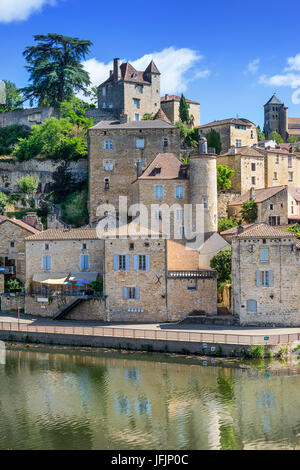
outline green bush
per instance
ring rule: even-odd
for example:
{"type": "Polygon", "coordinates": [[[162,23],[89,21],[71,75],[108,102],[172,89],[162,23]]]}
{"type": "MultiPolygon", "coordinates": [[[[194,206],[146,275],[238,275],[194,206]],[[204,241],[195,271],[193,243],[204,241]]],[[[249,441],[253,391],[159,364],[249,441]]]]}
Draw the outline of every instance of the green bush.
{"type": "Polygon", "coordinates": [[[250,353],[252,358],[263,358],[265,353],[265,349],[264,345],[259,345],[255,346],[251,346],[250,353]]]}
{"type": "Polygon", "coordinates": [[[231,248],[227,248],[223,250],[222,250],[218,253],[211,259],[210,264],[211,268],[216,269],[218,274],[218,285],[219,285],[225,282],[231,281],[231,248]]]}
{"type": "Polygon", "coordinates": [[[61,216],[64,221],[72,226],[79,227],[87,224],[89,220],[89,217],[87,205],[87,191],[79,191],[81,192],[76,192],[66,198],[65,202],[61,206],[61,216]]]}

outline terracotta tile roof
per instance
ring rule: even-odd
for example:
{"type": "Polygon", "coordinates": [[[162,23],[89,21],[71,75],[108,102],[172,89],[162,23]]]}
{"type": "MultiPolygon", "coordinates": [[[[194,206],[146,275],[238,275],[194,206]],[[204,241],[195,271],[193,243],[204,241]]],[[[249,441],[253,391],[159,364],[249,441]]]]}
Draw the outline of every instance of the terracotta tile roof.
{"type": "Polygon", "coordinates": [[[300,202],[300,187],[288,186],[288,191],[294,199],[298,202],[300,202]]]}
{"type": "Polygon", "coordinates": [[[94,126],[89,129],[98,129],[109,130],[118,129],[116,130],[123,129],[150,129],[169,128],[178,129],[178,127],[173,125],[165,120],[155,119],[157,120],[149,120],[131,121],[121,124],[120,121],[114,120],[116,121],[101,121],[94,126]]]}
{"type": "Polygon", "coordinates": [[[145,70],[145,73],[153,73],[160,74],[160,73],[156,65],[152,59],[150,63],[145,70]]]}
{"type": "MultiPolygon", "coordinates": [[[[267,188],[255,189],[255,202],[258,203],[262,202],[270,198],[276,194],[284,190],[287,186],[282,185],[282,186],[271,187],[267,188]]],[[[240,205],[250,200],[250,190],[249,190],[243,194],[238,198],[232,201],[229,205],[230,206],[240,205]]]]}
{"type": "MultiPolygon", "coordinates": [[[[149,79],[147,75],[149,73],[153,73],[160,74],[158,69],[153,60],[152,60],[148,66],[144,71],[139,71],[134,68],[129,62],[122,63],[120,66],[120,70],[121,74],[120,81],[128,81],[145,84],[150,84],[149,79]]],[[[112,73],[112,75],[100,85],[101,86],[107,83],[114,81],[114,77],[112,73]]]]}
{"type": "Polygon", "coordinates": [[[300,135],[300,129],[293,128],[289,128],[287,131],[288,134],[293,135],[300,135]]]}
{"type": "Polygon", "coordinates": [[[290,124],[293,124],[300,125],[300,117],[288,117],[288,123],[290,128],[290,124]]]}
{"type": "Polygon", "coordinates": [[[300,249],[300,240],[299,238],[296,242],[296,248],[299,249],[300,249]]]}
{"type": "MultiPolygon", "coordinates": [[[[221,232],[220,231],[220,235],[235,235],[237,234],[238,226],[237,226],[230,228],[221,232]]],[[[242,225],[243,229],[246,230],[246,229],[251,227],[256,224],[244,224],[246,225],[242,225]]]]}
{"type": "Polygon", "coordinates": [[[167,117],[163,110],[160,108],[157,112],[154,117],[154,120],[163,120],[169,123],[171,123],[169,119],[167,117]]]}
{"type": "Polygon", "coordinates": [[[22,221],[15,218],[10,218],[3,216],[1,216],[0,225],[8,221],[14,224],[19,227],[24,229],[34,234],[38,234],[42,233],[42,232],[34,228],[30,225],[22,221]]]}
{"type": "Polygon", "coordinates": [[[229,119],[220,120],[211,122],[207,124],[203,125],[198,128],[202,129],[207,127],[220,126],[218,125],[234,124],[247,126],[251,127],[250,126],[254,125],[254,123],[246,119],[242,118],[236,119],[238,118],[227,118],[229,119]]]}
{"type": "Polygon", "coordinates": [[[26,240],[86,240],[91,239],[89,240],[94,240],[99,239],[96,232],[96,228],[77,228],[75,229],[49,229],[42,232],[38,232],[34,235],[27,237],[26,240]]]}
{"type": "Polygon", "coordinates": [[[150,180],[155,179],[161,180],[164,179],[187,179],[180,174],[183,166],[186,166],[172,153],[159,153],[152,162],[145,170],[143,174],[138,178],[139,180],[150,179],[150,180]]]}
{"type": "Polygon", "coordinates": [[[262,223],[260,224],[255,224],[241,233],[234,238],[294,238],[298,236],[295,232],[287,231],[285,228],[272,226],[262,223]]]}
{"type": "MultiPolygon", "coordinates": [[[[165,102],[174,101],[180,102],[181,97],[177,95],[171,95],[165,94],[165,96],[160,98],[161,100],[161,102],[165,102]]],[[[200,105],[200,103],[196,102],[196,101],[185,98],[186,102],[188,103],[200,105]]]]}
{"type": "Polygon", "coordinates": [[[241,155],[248,156],[263,157],[263,155],[258,151],[259,150],[252,147],[244,146],[243,147],[235,148],[237,147],[232,147],[232,151],[221,152],[220,156],[228,156],[241,155]]]}

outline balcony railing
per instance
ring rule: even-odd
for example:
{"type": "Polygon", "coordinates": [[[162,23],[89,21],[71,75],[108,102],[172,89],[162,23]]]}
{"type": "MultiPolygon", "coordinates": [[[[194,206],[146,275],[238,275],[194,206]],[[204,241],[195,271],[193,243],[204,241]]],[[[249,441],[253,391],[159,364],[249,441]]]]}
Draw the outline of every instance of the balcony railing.
{"type": "Polygon", "coordinates": [[[14,266],[3,266],[1,267],[0,268],[0,274],[15,274],[16,272],[16,267],[14,266]]]}
{"type": "Polygon", "coordinates": [[[189,279],[194,278],[211,279],[215,279],[217,275],[216,271],[208,270],[181,270],[178,270],[174,271],[168,271],[168,278],[184,278],[189,279]]]}

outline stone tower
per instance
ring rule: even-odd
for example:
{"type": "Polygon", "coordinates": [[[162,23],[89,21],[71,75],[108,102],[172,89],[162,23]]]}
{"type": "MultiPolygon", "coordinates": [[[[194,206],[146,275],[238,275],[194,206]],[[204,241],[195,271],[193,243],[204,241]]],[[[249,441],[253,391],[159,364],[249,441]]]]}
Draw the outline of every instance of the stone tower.
{"type": "Polygon", "coordinates": [[[288,127],[288,107],[276,97],[275,93],[268,102],[264,106],[264,134],[268,140],[270,134],[274,131],[278,132],[284,140],[286,140],[288,127]]]}
{"type": "Polygon", "coordinates": [[[216,155],[208,153],[207,148],[207,141],[205,137],[200,139],[198,151],[190,155],[190,203],[194,205],[199,204],[203,204],[204,216],[204,234],[205,238],[210,234],[217,232],[218,227],[217,192],[217,180],[216,155]]]}

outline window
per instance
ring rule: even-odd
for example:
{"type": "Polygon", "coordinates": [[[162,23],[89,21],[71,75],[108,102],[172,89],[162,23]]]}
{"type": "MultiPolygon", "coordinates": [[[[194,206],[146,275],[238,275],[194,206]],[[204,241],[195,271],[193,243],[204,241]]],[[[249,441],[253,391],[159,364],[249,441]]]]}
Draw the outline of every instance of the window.
{"type": "Polygon", "coordinates": [[[106,89],[104,86],[102,89],[102,96],[104,96],[105,98],[106,94],[106,89]]]}
{"type": "Polygon", "coordinates": [[[45,250],[49,250],[49,244],[45,244],[45,250]]]}
{"type": "Polygon", "coordinates": [[[241,139],[236,139],[236,148],[238,148],[242,146],[242,144],[241,139]]]}
{"type": "Polygon", "coordinates": [[[250,312],[257,312],[257,301],[255,300],[247,300],[247,311],[250,312]]]}
{"type": "Polygon", "coordinates": [[[113,148],[113,142],[111,141],[104,141],[104,149],[107,150],[112,150],[113,148]]]}
{"type": "Polygon", "coordinates": [[[179,199],[183,199],[183,186],[176,186],[176,198],[179,199]]]}
{"type": "Polygon", "coordinates": [[[140,107],[140,100],[138,99],[134,99],[134,107],[137,109],[141,108],[140,107]]]}
{"type": "Polygon", "coordinates": [[[89,264],[88,255],[81,255],[81,269],[84,270],[89,268],[89,264]]]}
{"type": "Polygon", "coordinates": [[[85,243],[82,245],[82,249],[85,250],[87,249],[87,245],[85,243]]]}
{"type": "Polygon", "coordinates": [[[140,297],[140,288],[138,287],[123,287],[123,299],[139,299],[140,297]]]}
{"type": "Polygon", "coordinates": [[[122,271],[129,270],[130,266],[130,256],[126,254],[127,255],[118,255],[118,254],[113,256],[113,269],[122,271]]]}
{"type": "Polygon", "coordinates": [[[251,184],[254,185],[256,184],[256,178],[255,177],[251,177],[251,184]]]}
{"type": "Polygon", "coordinates": [[[132,78],[137,78],[137,74],[135,73],[133,73],[132,76],[132,78]]]}
{"type": "Polygon", "coordinates": [[[134,117],[135,121],[139,121],[139,114],[135,114],[134,117]]]}
{"type": "Polygon", "coordinates": [[[130,251],[134,250],[134,243],[130,243],[129,245],[129,249],[130,251]]]}
{"type": "Polygon", "coordinates": [[[107,108],[106,107],[106,103],[104,102],[102,106],[103,109],[107,108]]]}
{"type": "Polygon", "coordinates": [[[143,91],[143,87],[140,85],[136,85],[136,89],[138,93],[142,93],[143,91]]]}
{"type": "Polygon", "coordinates": [[[270,210],[273,210],[273,206],[274,208],[273,204],[270,204],[270,210]]]}
{"type": "Polygon", "coordinates": [[[259,286],[268,287],[273,286],[273,271],[256,271],[256,285],[259,286]]]}
{"type": "Polygon", "coordinates": [[[13,241],[10,242],[10,247],[13,248],[15,247],[15,242],[13,241]]]}
{"type": "Polygon", "coordinates": [[[109,189],[109,178],[105,178],[104,183],[105,183],[104,188],[105,191],[108,191],[109,189]]]}
{"type": "Polygon", "coordinates": [[[179,210],[176,210],[176,220],[182,222],[183,220],[183,212],[182,208],[181,210],[177,209],[179,210]]]}
{"type": "Polygon", "coordinates": [[[206,197],[202,197],[202,203],[204,207],[204,209],[208,209],[208,198],[206,197]]]}
{"type": "Polygon", "coordinates": [[[288,158],[288,168],[292,168],[292,158],[290,155],[288,158]]]}
{"type": "Polygon", "coordinates": [[[155,186],[155,198],[158,199],[162,199],[163,197],[163,186],[159,185],[155,186]]]}
{"type": "Polygon", "coordinates": [[[260,262],[268,262],[269,260],[269,248],[267,247],[261,247],[260,250],[260,262]]]}
{"type": "Polygon", "coordinates": [[[273,226],[278,225],[280,225],[280,216],[270,216],[269,219],[269,225],[273,226]]]}
{"type": "Polygon", "coordinates": [[[133,269],[135,270],[144,271],[148,271],[150,268],[150,255],[148,254],[146,255],[134,255],[133,258],[133,269]]]}
{"type": "Polygon", "coordinates": [[[291,181],[289,182],[293,181],[293,172],[289,172],[288,175],[288,181],[291,181]]]}
{"type": "Polygon", "coordinates": [[[46,270],[51,270],[51,256],[47,255],[46,254],[43,258],[43,269],[46,270]]]}
{"type": "Polygon", "coordinates": [[[273,180],[277,180],[277,172],[274,172],[273,175],[273,180]]]}
{"type": "Polygon", "coordinates": [[[256,163],[251,163],[251,169],[252,171],[256,171],[256,163]]]}
{"type": "Polygon", "coordinates": [[[104,170],[107,171],[113,171],[114,167],[114,162],[111,160],[108,160],[104,161],[104,170]]]}
{"type": "Polygon", "coordinates": [[[136,148],[144,148],[144,139],[137,139],[136,142],[136,148]]]}
{"type": "Polygon", "coordinates": [[[166,138],[164,138],[163,143],[163,147],[168,147],[168,139],[166,138]]]}
{"type": "Polygon", "coordinates": [[[254,139],[254,132],[255,131],[251,130],[251,139],[254,139]]]}
{"type": "Polygon", "coordinates": [[[276,164],[279,164],[279,156],[276,156],[276,164]]]}

